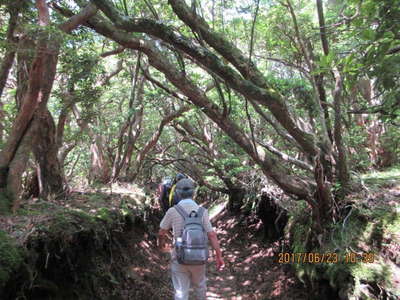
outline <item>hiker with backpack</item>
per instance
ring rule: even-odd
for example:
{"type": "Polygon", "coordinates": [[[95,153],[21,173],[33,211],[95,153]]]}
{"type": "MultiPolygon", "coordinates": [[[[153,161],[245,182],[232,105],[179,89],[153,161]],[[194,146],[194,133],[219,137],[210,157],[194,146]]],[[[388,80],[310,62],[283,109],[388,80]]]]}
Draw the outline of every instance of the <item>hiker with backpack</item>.
{"type": "Polygon", "coordinates": [[[206,300],[206,264],[208,257],[208,240],[215,251],[215,258],[217,270],[221,270],[224,264],[217,236],[210,222],[207,210],[199,205],[193,200],[194,190],[194,184],[192,180],[185,178],[177,182],[175,192],[179,200],[177,204],[169,208],[161,222],[158,237],[158,245],[162,251],[165,247],[168,231],[172,228],[173,234],[173,247],[171,255],[171,270],[172,280],[175,292],[175,300],[187,300],[189,295],[189,289],[192,284],[192,286],[198,300],[206,300]]]}
{"type": "Polygon", "coordinates": [[[165,214],[168,209],[169,208],[168,201],[169,193],[172,186],[172,184],[173,180],[169,177],[165,177],[167,178],[164,178],[160,185],[158,187],[158,200],[160,207],[165,214]]]}
{"type": "Polygon", "coordinates": [[[170,177],[168,177],[164,178],[163,182],[160,184],[158,188],[159,204],[164,213],[171,207],[177,203],[177,196],[175,195],[175,191],[176,183],[180,180],[184,178],[187,178],[187,176],[181,173],[177,173],[173,181],[170,177]]]}

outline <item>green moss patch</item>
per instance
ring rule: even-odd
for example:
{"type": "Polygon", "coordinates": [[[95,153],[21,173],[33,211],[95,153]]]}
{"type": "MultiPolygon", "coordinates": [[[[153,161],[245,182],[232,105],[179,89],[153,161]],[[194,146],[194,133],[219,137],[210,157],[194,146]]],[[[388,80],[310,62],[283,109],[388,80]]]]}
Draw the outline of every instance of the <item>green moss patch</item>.
{"type": "Polygon", "coordinates": [[[16,246],[15,241],[11,238],[4,232],[0,230],[0,291],[11,277],[13,273],[17,271],[23,261],[22,250],[16,246]]]}
{"type": "MultiPolygon", "coordinates": [[[[4,216],[0,224],[5,232],[0,232],[0,291],[1,299],[66,299],[126,299],[128,295],[136,295],[131,299],[142,299],[154,293],[160,294],[159,290],[150,291],[141,288],[143,283],[138,276],[131,278],[129,266],[136,264],[140,266],[149,264],[148,250],[141,242],[147,232],[155,232],[153,221],[158,224],[159,219],[149,207],[149,201],[139,201],[135,195],[105,193],[73,193],[69,199],[51,202],[34,199],[24,205],[18,215],[4,216]]],[[[154,268],[160,268],[157,263],[154,268]]],[[[163,277],[166,275],[160,272],[163,277]]],[[[165,298],[170,298],[169,294],[165,298]]]]}
{"type": "Polygon", "coordinates": [[[5,193],[4,192],[0,192],[0,212],[2,215],[7,214],[9,214],[11,210],[11,203],[9,199],[5,193]]]}
{"type": "Polygon", "coordinates": [[[291,253],[322,253],[334,255],[339,259],[335,262],[313,263],[292,263],[298,277],[302,282],[311,287],[320,281],[328,281],[330,286],[346,299],[380,299],[384,293],[388,297],[400,297],[400,286],[395,284],[394,275],[400,273],[399,263],[400,259],[399,247],[400,243],[400,216],[398,208],[389,206],[369,208],[360,203],[348,208],[341,220],[327,229],[326,234],[320,238],[321,244],[313,249],[307,249],[307,243],[312,236],[310,220],[306,210],[293,212],[287,228],[291,242],[291,253]]]}
{"type": "Polygon", "coordinates": [[[361,177],[367,185],[374,186],[389,186],[397,184],[400,184],[400,168],[398,165],[397,167],[393,167],[384,171],[377,172],[377,171],[372,172],[365,174],[364,173],[361,177]]]}

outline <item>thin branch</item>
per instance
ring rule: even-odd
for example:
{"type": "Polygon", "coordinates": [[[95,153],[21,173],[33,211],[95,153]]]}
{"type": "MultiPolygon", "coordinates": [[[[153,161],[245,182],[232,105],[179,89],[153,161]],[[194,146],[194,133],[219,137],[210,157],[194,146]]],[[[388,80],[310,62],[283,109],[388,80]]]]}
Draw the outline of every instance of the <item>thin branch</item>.
{"type": "Polygon", "coordinates": [[[116,69],[109,74],[105,76],[105,77],[102,81],[101,86],[103,86],[108,85],[112,77],[113,77],[117,75],[122,71],[123,67],[122,60],[118,61],[116,69]]]}
{"type": "Polygon", "coordinates": [[[258,156],[258,153],[255,138],[254,132],[254,128],[252,123],[251,118],[249,111],[248,102],[247,97],[245,100],[245,109],[247,120],[248,121],[251,135],[251,138],[254,149],[255,154],[258,156]]]}
{"type": "Polygon", "coordinates": [[[328,25],[324,25],[324,27],[328,29],[338,27],[344,24],[348,24],[355,19],[360,15],[362,1],[359,1],[357,8],[356,6],[356,11],[353,16],[348,17],[343,14],[343,13],[341,14],[342,18],[343,19],[338,22],[333,24],[328,25]]]}
{"type": "Polygon", "coordinates": [[[280,151],[271,145],[260,141],[257,141],[258,144],[279,157],[283,160],[292,164],[304,170],[311,172],[313,172],[313,167],[305,162],[297,159],[286,154],[280,151]]]}
{"type": "Polygon", "coordinates": [[[256,56],[259,57],[264,58],[268,60],[274,61],[282,64],[286,66],[294,68],[298,70],[304,74],[307,78],[311,78],[309,76],[310,71],[307,70],[301,66],[284,60],[282,59],[272,57],[268,57],[256,56]]]}
{"type": "Polygon", "coordinates": [[[189,102],[181,97],[174,91],[170,89],[166,86],[151,76],[149,72],[146,70],[142,69],[142,71],[146,79],[151,82],[158,87],[162,89],[168,93],[170,95],[178,99],[183,102],[188,103],[190,103],[189,102]]]}
{"type": "Polygon", "coordinates": [[[146,5],[149,9],[153,15],[156,20],[159,20],[160,19],[157,12],[151,2],[150,2],[146,0],[144,0],[144,1],[146,5]]]}
{"type": "Polygon", "coordinates": [[[311,60],[309,56],[309,54],[306,49],[307,49],[301,36],[300,29],[298,25],[297,18],[290,0],[286,0],[286,4],[285,4],[281,2],[281,4],[287,8],[292,18],[293,25],[295,30],[295,34],[297,39],[298,44],[303,54],[306,61],[307,65],[311,71],[313,69],[311,60]]]}
{"type": "Polygon", "coordinates": [[[75,29],[80,25],[84,23],[89,19],[96,14],[98,10],[96,6],[93,4],[89,4],[88,6],[84,8],[81,12],[73,16],[67,21],[64,23],[60,25],[60,29],[63,31],[68,33],[75,29]]]}
{"type": "MultiPolygon", "coordinates": [[[[256,9],[255,11],[251,29],[251,34],[250,45],[248,62],[248,66],[250,67],[252,54],[253,53],[254,35],[255,27],[259,9],[259,0],[256,0],[256,9]]],[[[248,100],[246,96],[245,101],[245,110],[251,134],[252,141],[255,153],[258,155],[257,149],[254,132],[254,128],[252,123],[250,113],[249,114],[248,100]]]]}
{"type": "MultiPolygon", "coordinates": [[[[14,32],[17,26],[18,17],[20,9],[20,4],[18,6],[10,9],[10,15],[8,23],[7,31],[6,36],[6,51],[4,55],[3,60],[0,67],[0,99],[2,94],[8,78],[9,73],[14,61],[16,50],[14,43],[19,39],[14,36],[14,32]]],[[[0,101],[0,115],[1,113],[1,107],[2,105],[0,101]]],[[[0,131],[0,140],[2,134],[0,131]]]]}
{"type": "Polygon", "coordinates": [[[250,48],[249,51],[248,66],[250,66],[251,62],[252,53],[253,53],[254,34],[256,22],[258,14],[259,8],[259,0],[256,0],[256,9],[255,11],[253,20],[251,30],[250,48]]]}
{"type": "MultiPolygon", "coordinates": [[[[163,53],[159,51],[157,45],[151,41],[136,39],[126,31],[144,30],[143,26],[137,27],[138,23],[132,20],[126,22],[114,14],[115,10],[111,7],[111,12],[105,7],[101,7],[104,12],[113,19],[117,19],[115,24],[126,29],[121,31],[99,16],[91,18],[89,25],[101,34],[111,38],[125,47],[141,51],[145,53],[150,64],[164,74],[169,81],[184,94],[209,117],[240,146],[243,150],[247,152],[256,163],[262,167],[262,171],[288,193],[294,194],[303,199],[308,197],[313,184],[310,180],[292,175],[286,167],[276,163],[278,161],[268,152],[262,160],[255,155],[251,142],[241,129],[231,120],[224,118],[216,105],[209,100],[205,95],[190,79],[185,76],[170,63],[163,53]]],[[[268,92],[251,84],[247,88],[252,91],[250,97],[254,98],[255,94],[263,95],[263,103],[267,103],[271,110],[280,113],[276,117],[286,121],[282,124],[295,136],[308,152],[314,154],[317,150],[315,144],[306,137],[311,136],[298,128],[293,122],[286,107],[282,102],[283,98],[277,94],[270,98],[268,92]]],[[[163,32],[169,42],[186,46],[190,47],[191,55],[204,62],[219,61],[219,57],[205,55],[209,52],[201,50],[203,56],[198,56],[200,48],[192,44],[188,45],[186,39],[160,24],[147,24],[155,30],[154,26],[163,31],[168,29],[168,32],[163,32]]],[[[239,86],[245,88],[246,80],[237,77],[237,73],[224,65],[219,64],[215,73],[221,76],[228,75],[218,71],[231,71],[227,79],[233,89],[237,90],[239,86]]],[[[107,0],[92,0],[102,4],[109,4],[107,0]]],[[[152,32],[156,35],[161,35],[155,31],[152,32]]],[[[145,23],[153,23],[145,19],[145,23]]],[[[185,47],[184,51],[189,49],[185,47]]]]}
{"type": "Polygon", "coordinates": [[[391,54],[395,54],[399,52],[400,52],[400,45],[398,46],[397,46],[393,48],[388,50],[387,54],[389,55],[391,54]]]}
{"type": "Polygon", "coordinates": [[[262,110],[260,106],[259,107],[256,103],[252,103],[253,107],[257,113],[261,115],[261,117],[273,127],[278,135],[279,135],[291,144],[295,146],[299,149],[301,150],[301,148],[299,144],[294,140],[292,136],[288,135],[281,127],[279,123],[278,125],[277,122],[273,120],[273,118],[269,116],[262,110]]]}
{"type": "Polygon", "coordinates": [[[127,48],[120,46],[118,48],[113,50],[104,52],[105,53],[100,54],[100,57],[104,58],[112,55],[118,54],[124,52],[124,50],[127,48]]]}
{"type": "MultiPolygon", "coordinates": [[[[153,20],[129,18],[125,16],[122,17],[116,8],[107,0],[92,0],[113,23],[117,28],[122,29],[124,33],[131,32],[143,32],[159,38],[172,45],[196,59],[197,63],[210,68],[217,75],[225,79],[225,81],[232,89],[237,91],[252,101],[256,101],[262,105],[267,106],[277,119],[302,146],[305,152],[311,153],[313,155],[318,152],[316,144],[313,142],[311,134],[305,132],[299,128],[295,123],[282,96],[275,90],[269,89],[261,72],[254,67],[252,67],[253,74],[249,74],[249,80],[245,79],[228,65],[223,63],[219,57],[212,53],[209,49],[198,46],[190,39],[170,28],[170,27],[153,20]]],[[[145,47],[151,42],[135,39],[130,39],[128,47],[147,52],[146,55],[151,55],[149,51],[154,52],[158,52],[145,47]]],[[[91,20],[96,22],[96,27],[103,26],[106,35],[113,34],[104,27],[104,18],[101,23],[91,20]]],[[[116,38],[122,42],[122,34],[119,30],[116,38]]],[[[245,60],[246,64],[241,69],[248,69],[247,58],[245,60]]],[[[183,5],[185,1],[173,1],[183,5]]],[[[225,39],[218,39],[226,45],[225,39]]],[[[225,55],[224,50],[223,48],[220,55],[225,55]]],[[[203,31],[201,36],[204,37],[203,31]]]]}
{"type": "Polygon", "coordinates": [[[320,28],[320,37],[322,45],[322,46],[325,56],[329,54],[329,44],[327,39],[327,35],[325,27],[325,20],[324,16],[322,0],[316,0],[318,16],[320,28]]]}
{"type": "Polygon", "coordinates": [[[77,158],[74,163],[70,170],[66,176],[67,178],[71,178],[75,168],[80,158],[81,154],[81,152],[79,152],[77,158]]]}

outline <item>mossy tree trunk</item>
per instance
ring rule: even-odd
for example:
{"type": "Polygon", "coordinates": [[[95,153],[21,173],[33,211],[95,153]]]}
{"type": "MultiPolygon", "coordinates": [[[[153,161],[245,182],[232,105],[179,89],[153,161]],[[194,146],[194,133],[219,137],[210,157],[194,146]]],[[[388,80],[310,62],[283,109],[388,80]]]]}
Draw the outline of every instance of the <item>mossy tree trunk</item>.
{"type": "MultiPolygon", "coordinates": [[[[16,196],[10,189],[11,187],[15,188],[14,184],[9,179],[8,174],[14,174],[14,170],[9,169],[14,166],[13,162],[16,158],[16,154],[21,143],[31,124],[32,119],[37,108],[42,98],[40,93],[42,81],[45,70],[45,63],[48,40],[44,31],[42,30],[36,46],[36,53],[29,73],[28,86],[27,90],[24,94],[20,109],[12,127],[9,137],[0,155],[0,168],[2,176],[0,178],[0,191],[4,196],[14,202],[16,196]]],[[[39,22],[42,28],[47,24],[46,21],[49,14],[40,9],[39,10],[39,22]]],[[[44,5],[38,1],[38,2],[38,7],[44,5]]]]}
{"type": "Polygon", "coordinates": [[[64,191],[64,178],[61,166],[58,159],[58,149],[56,141],[56,132],[53,117],[47,109],[42,112],[36,114],[33,121],[34,135],[33,148],[33,152],[38,165],[38,172],[37,176],[39,188],[39,196],[45,199],[50,196],[59,197],[64,191]]]}
{"type": "Polygon", "coordinates": [[[107,156],[104,148],[105,142],[102,136],[96,134],[92,143],[90,147],[91,155],[91,165],[89,173],[89,178],[91,182],[103,183],[104,184],[110,182],[111,176],[111,168],[110,163],[107,156]]]}

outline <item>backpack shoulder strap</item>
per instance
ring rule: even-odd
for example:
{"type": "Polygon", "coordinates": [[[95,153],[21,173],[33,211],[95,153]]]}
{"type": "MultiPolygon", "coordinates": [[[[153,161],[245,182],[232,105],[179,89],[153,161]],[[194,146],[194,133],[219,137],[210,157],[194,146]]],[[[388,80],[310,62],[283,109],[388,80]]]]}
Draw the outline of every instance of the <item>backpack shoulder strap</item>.
{"type": "Polygon", "coordinates": [[[174,202],[173,201],[175,192],[176,184],[174,184],[171,188],[169,192],[168,198],[169,202],[169,205],[170,207],[174,206],[174,202]]]}
{"type": "Polygon", "coordinates": [[[178,204],[177,204],[175,205],[174,206],[174,207],[179,214],[184,218],[185,221],[189,216],[185,210],[178,204]]]}
{"type": "Polygon", "coordinates": [[[197,212],[197,216],[201,221],[203,216],[203,215],[206,210],[204,207],[200,206],[199,207],[197,212]]]}

